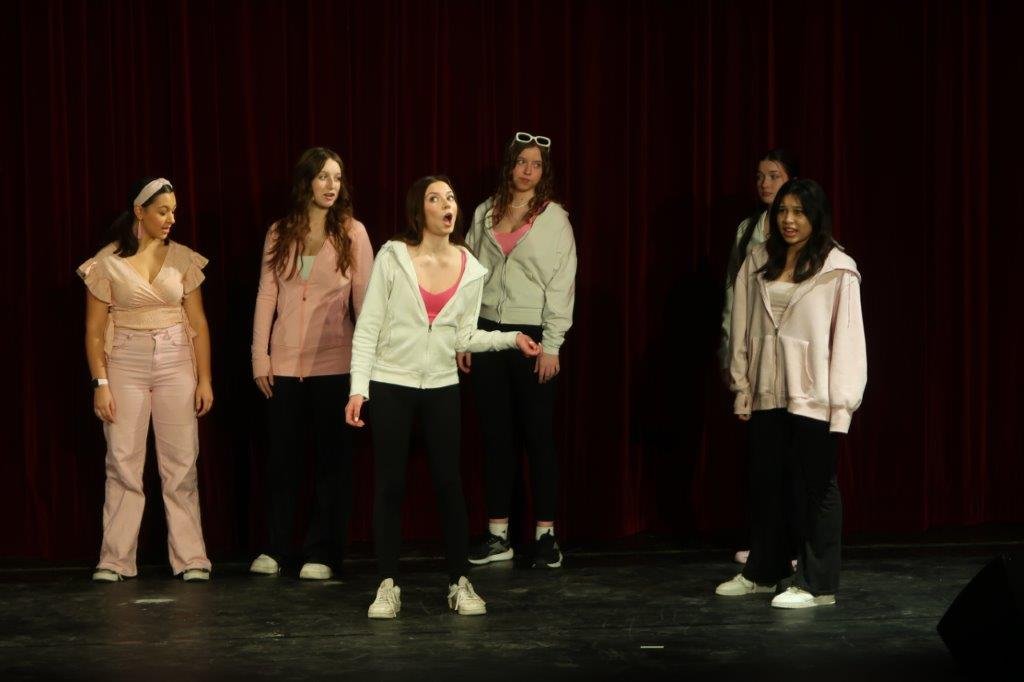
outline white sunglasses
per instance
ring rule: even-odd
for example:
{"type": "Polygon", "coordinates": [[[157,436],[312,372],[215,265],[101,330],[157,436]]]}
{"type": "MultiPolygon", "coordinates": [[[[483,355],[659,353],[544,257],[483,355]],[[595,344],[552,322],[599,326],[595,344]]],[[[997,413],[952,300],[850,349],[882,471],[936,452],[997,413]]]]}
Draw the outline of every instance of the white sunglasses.
{"type": "Polygon", "coordinates": [[[526,132],[517,132],[514,138],[516,142],[527,144],[530,143],[536,143],[539,147],[549,148],[551,145],[551,139],[544,136],[536,136],[526,132]]]}

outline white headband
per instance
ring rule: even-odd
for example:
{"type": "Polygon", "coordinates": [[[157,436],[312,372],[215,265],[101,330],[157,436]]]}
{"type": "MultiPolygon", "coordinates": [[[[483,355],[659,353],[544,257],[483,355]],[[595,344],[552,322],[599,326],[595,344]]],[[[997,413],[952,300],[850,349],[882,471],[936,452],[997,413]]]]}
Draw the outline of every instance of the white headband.
{"type": "Polygon", "coordinates": [[[147,201],[160,189],[166,185],[171,185],[170,181],[164,178],[157,178],[144,186],[137,195],[133,202],[135,206],[141,206],[147,201]]]}

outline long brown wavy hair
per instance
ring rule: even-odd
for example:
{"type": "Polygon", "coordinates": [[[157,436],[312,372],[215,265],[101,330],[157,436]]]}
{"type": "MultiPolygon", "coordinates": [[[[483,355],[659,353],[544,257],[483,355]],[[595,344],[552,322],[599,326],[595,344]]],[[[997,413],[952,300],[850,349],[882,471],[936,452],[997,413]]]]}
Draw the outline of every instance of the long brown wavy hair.
{"type": "Polygon", "coordinates": [[[281,277],[288,279],[294,277],[301,267],[300,257],[310,230],[308,208],[313,199],[312,182],[329,159],[337,162],[341,170],[341,181],[337,199],[327,212],[325,223],[326,238],[330,239],[338,254],[336,266],[339,272],[347,273],[352,261],[352,249],[348,226],[353,217],[352,201],[343,163],[339,155],[332,150],[322,147],[315,147],[307,150],[302,154],[293,171],[293,182],[291,194],[291,209],[287,216],[275,224],[277,239],[270,256],[270,267],[281,277]]]}
{"type": "Polygon", "coordinates": [[[550,147],[542,147],[534,142],[522,143],[513,138],[507,146],[498,179],[497,187],[493,195],[492,220],[496,225],[508,212],[513,197],[513,173],[518,157],[525,150],[535,146],[540,152],[543,166],[541,179],[535,189],[525,219],[527,223],[541,211],[546,203],[555,199],[554,192],[554,168],[551,160],[550,147]]]}

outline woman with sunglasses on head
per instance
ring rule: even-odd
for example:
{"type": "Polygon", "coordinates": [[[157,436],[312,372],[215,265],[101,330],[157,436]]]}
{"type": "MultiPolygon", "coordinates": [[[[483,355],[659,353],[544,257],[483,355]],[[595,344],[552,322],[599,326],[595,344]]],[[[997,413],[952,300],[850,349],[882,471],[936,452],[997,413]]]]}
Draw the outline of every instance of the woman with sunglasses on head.
{"type": "Polygon", "coordinates": [[[174,187],[165,177],[139,181],[131,191],[131,208],[112,224],[113,241],[77,269],[87,288],[85,349],[93,380],[94,413],[102,422],[107,445],[103,536],[99,561],[92,580],[109,583],[137,575],[136,556],[139,529],[145,505],[143,475],[150,422],[153,426],[167,522],[169,555],[172,572],[187,581],[208,581],[212,564],[207,558],[201,524],[197,479],[198,419],[212,408],[210,340],[200,292],[206,258],[168,237],[175,222],[176,200],[174,187]]]}
{"type": "Polygon", "coordinates": [[[352,433],[336,412],[348,397],[353,328],[350,311],[359,316],[374,256],[365,227],[353,217],[353,207],[340,155],[329,149],[318,147],[304,151],[293,171],[291,212],[271,227],[266,238],[253,326],[252,361],[254,381],[267,400],[269,433],[267,518],[269,540],[267,550],[251,563],[250,572],[275,576],[291,553],[294,519],[307,435],[315,442],[314,492],[315,502],[303,549],[300,579],[327,580],[340,568],[344,552],[352,494],[352,433]]]}
{"type": "Polygon", "coordinates": [[[573,231],[564,208],[554,200],[554,171],[550,157],[551,139],[519,131],[507,146],[494,195],[477,207],[466,242],[489,271],[484,285],[480,324],[481,329],[523,332],[542,345],[542,354],[533,361],[507,351],[474,358],[469,353],[459,357],[460,367],[473,378],[485,454],[485,493],[489,532],[470,549],[470,561],[476,565],[513,559],[508,529],[513,485],[517,470],[516,431],[521,433],[529,459],[536,524],[533,566],[558,569],[563,557],[555,537],[554,521],[557,510],[557,454],[554,441],[553,421],[556,381],[560,368],[560,348],[572,323],[577,259],[573,231]]]}
{"type": "Polygon", "coordinates": [[[460,440],[460,403],[456,353],[516,349],[528,356],[537,356],[541,350],[526,334],[477,330],[477,325],[485,270],[468,251],[457,231],[458,205],[450,181],[443,176],[427,176],[413,183],[406,196],[407,229],[381,248],[374,264],[361,315],[357,322],[353,345],[352,386],[344,417],[349,425],[364,427],[361,414],[364,403],[370,403],[375,466],[374,537],[381,582],[367,615],[371,618],[395,618],[401,607],[400,590],[397,584],[401,535],[400,523],[411,431],[415,420],[420,420],[440,510],[446,549],[449,608],[461,615],[482,615],[487,608],[467,578],[467,522],[459,466],[460,440]]]}
{"type": "Polygon", "coordinates": [[[737,416],[750,425],[752,536],[751,552],[742,573],[716,587],[717,595],[734,596],[775,592],[777,583],[792,575],[787,517],[795,508],[797,518],[792,519],[799,541],[799,562],[791,587],[773,598],[772,607],[796,609],[834,604],[839,581],[842,514],[840,494],[836,479],[837,436],[848,431],[853,413],[859,407],[866,382],[866,351],[860,301],[860,276],[856,264],[832,238],[829,204],[821,187],[810,179],[790,180],[779,189],[769,213],[770,233],[766,243],[753,249],[737,273],[731,326],[730,367],[737,416]]]}
{"type": "MultiPolygon", "coordinates": [[[[721,342],[719,356],[723,375],[727,384],[729,380],[729,345],[735,280],[740,267],[752,250],[767,240],[769,234],[768,213],[778,190],[784,183],[799,176],[799,164],[795,155],[785,148],[776,148],[765,153],[758,162],[755,182],[759,200],[757,209],[739,224],[730,256],[727,273],[721,331],[721,342]]],[[[749,550],[736,551],[735,558],[736,563],[745,563],[749,554],[749,550]]]]}

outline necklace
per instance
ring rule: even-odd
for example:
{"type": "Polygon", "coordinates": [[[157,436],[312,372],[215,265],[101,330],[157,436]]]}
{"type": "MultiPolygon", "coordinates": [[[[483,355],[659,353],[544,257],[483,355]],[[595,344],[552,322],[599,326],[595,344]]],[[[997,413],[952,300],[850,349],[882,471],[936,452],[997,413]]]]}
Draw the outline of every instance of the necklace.
{"type": "Polygon", "coordinates": [[[527,205],[530,201],[530,199],[529,198],[524,201],[523,202],[518,204],[510,202],[510,207],[515,208],[521,208],[527,205]]]}

